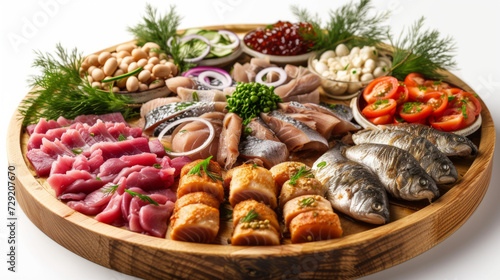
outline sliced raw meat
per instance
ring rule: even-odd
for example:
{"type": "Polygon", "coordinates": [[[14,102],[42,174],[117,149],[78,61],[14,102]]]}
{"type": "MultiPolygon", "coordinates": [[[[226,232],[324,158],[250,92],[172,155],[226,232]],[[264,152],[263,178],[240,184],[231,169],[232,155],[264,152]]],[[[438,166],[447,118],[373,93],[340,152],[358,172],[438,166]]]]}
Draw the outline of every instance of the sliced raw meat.
{"type": "Polygon", "coordinates": [[[221,135],[219,139],[219,143],[217,155],[217,160],[220,165],[225,167],[226,171],[227,170],[231,169],[237,159],[239,154],[238,147],[240,141],[242,129],[242,119],[237,114],[233,113],[227,113],[224,118],[221,135]]]}
{"type": "Polygon", "coordinates": [[[105,142],[94,144],[89,151],[93,152],[99,149],[104,153],[102,155],[105,160],[112,158],[117,158],[126,155],[134,155],[144,153],[150,153],[148,141],[146,138],[136,138],[134,139],[121,141],[119,142],[105,142]]]}

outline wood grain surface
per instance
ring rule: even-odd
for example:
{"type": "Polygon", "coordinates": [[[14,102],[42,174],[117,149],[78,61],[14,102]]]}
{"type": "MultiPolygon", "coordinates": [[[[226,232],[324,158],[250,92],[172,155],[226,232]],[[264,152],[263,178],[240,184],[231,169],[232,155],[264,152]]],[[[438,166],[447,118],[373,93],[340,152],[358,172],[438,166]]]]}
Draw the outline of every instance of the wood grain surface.
{"type": "MultiPolygon", "coordinates": [[[[344,234],[342,238],[304,244],[291,244],[286,238],[281,246],[265,247],[251,247],[222,245],[230,233],[230,227],[221,230],[218,244],[194,244],[147,236],[101,223],[68,207],[57,199],[43,178],[37,178],[25,155],[28,136],[22,126],[22,118],[16,114],[11,119],[9,128],[7,146],[9,164],[16,167],[16,197],[23,210],[33,223],[51,238],[66,248],[83,257],[96,263],[127,274],[147,279],[187,278],[192,279],[241,278],[284,278],[347,279],[359,277],[394,266],[430,249],[458,229],[474,211],[481,201],[490,182],[495,141],[495,130],[492,118],[486,105],[481,101],[483,108],[482,114],[483,122],[481,129],[469,137],[479,146],[479,155],[475,158],[453,160],[459,172],[459,181],[454,185],[440,188],[442,196],[431,204],[423,202],[399,202],[391,199],[391,223],[378,227],[354,221],[340,214],[344,234]]],[[[206,29],[227,29],[242,34],[259,25],[236,25],[232,26],[213,26],[206,29]]],[[[447,73],[447,81],[472,93],[471,88],[451,73],[447,73]]],[[[348,100],[340,102],[324,99],[329,102],[347,104],[348,100]]],[[[318,155],[310,154],[309,161],[318,155]]],[[[241,61],[249,59],[242,56],[241,61]]]]}

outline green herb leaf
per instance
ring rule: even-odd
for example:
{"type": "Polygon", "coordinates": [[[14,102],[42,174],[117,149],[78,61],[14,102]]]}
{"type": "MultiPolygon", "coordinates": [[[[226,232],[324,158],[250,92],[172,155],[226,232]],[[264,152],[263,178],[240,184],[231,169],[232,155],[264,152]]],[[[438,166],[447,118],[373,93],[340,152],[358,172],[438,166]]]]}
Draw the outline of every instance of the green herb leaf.
{"type": "Polygon", "coordinates": [[[184,133],[188,131],[184,129],[184,130],[179,131],[179,133],[184,133]]]}
{"type": "Polygon", "coordinates": [[[468,103],[466,99],[461,99],[460,101],[463,103],[467,104],[468,103]]]}
{"type": "Polygon", "coordinates": [[[158,169],[162,169],[162,168],[161,164],[155,163],[157,164],[153,164],[153,167],[158,169]]]}
{"type": "Polygon", "coordinates": [[[394,46],[392,69],[391,75],[395,77],[399,80],[403,80],[409,74],[414,72],[419,73],[429,79],[441,80],[445,77],[438,71],[455,68],[456,63],[452,54],[456,51],[455,43],[452,37],[446,37],[442,38],[438,30],[424,30],[423,27],[425,19],[423,16],[411,26],[401,33],[397,41],[393,42],[392,36],[387,32],[390,44],[394,46]]]}
{"type": "Polygon", "coordinates": [[[466,109],[466,105],[464,105],[466,104],[462,105],[462,113],[465,119],[468,119],[468,117],[466,109]]]}
{"type": "Polygon", "coordinates": [[[301,166],[297,172],[290,178],[289,182],[292,186],[293,185],[297,184],[297,180],[302,177],[314,177],[309,168],[308,170],[305,166],[301,166]]]}
{"type": "Polygon", "coordinates": [[[90,133],[90,136],[94,137],[96,135],[94,133],[90,133]]]}
{"type": "Polygon", "coordinates": [[[72,149],[72,152],[77,155],[82,153],[84,151],[80,148],[74,148],[76,149],[72,149]]]}
{"type": "Polygon", "coordinates": [[[322,168],[326,166],[327,162],[326,164],[326,161],[323,161],[317,164],[318,169],[319,168],[322,168]]]}
{"type": "Polygon", "coordinates": [[[193,101],[197,101],[196,102],[200,101],[199,98],[199,97],[196,91],[195,90],[192,94],[192,97],[193,101]]]}
{"type": "Polygon", "coordinates": [[[117,184],[115,185],[114,185],[107,187],[102,190],[102,192],[108,194],[108,195],[111,194],[115,193],[117,189],[120,186],[117,184]]]}
{"type": "Polygon", "coordinates": [[[329,18],[324,27],[317,14],[313,16],[305,9],[301,9],[296,6],[291,7],[293,14],[302,22],[307,22],[311,24],[314,32],[302,32],[301,34],[304,39],[314,42],[311,50],[333,49],[338,45],[342,43],[349,47],[369,45],[375,45],[383,40],[389,29],[384,23],[389,17],[389,12],[374,13],[370,0],[361,0],[358,3],[350,2],[329,13],[329,18]]]}
{"type": "Polygon", "coordinates": [[[126,140],[126,137],[122,134],[120,132],[119,138],[118,136],[118,141],[122,141],[126,140]]]}
{"type": "Polygon", "coordinates": [[[260,215],[257,213],[255,213],[255,209],[253,209],[249,211],[245,217],[240,220],[240,222],[250,222],[258,217],[260,215]]]}
{"type": "Polygon", "coordinates": [[[433,85],[438,85],[442,84],[442,81],[440,80],[436,81],[435,82],[434,80],[433,85]]]}
{"type": "Polygon", "coordinates": [[[249,127],[245,127],[244,132],[245,135],[250,135],[252,133],[252,129],[249,127]]]}
{"type": "Polygon", "coordinates": [[[418,88],[420,91],[427,91],[427,87],[419,85],[418,88]]]}
{"type": "Polygon", "coordinates": [[[212,173],[213,172],[209,171],[209,167],[210,161],[213,156],[211,156],[191,168],[191,170],[186,174],[191,175],[196,175],[200,177],[202,177],[202,172],[201,174],[202,168],[205,173],[210,178],[215,182],[216,181],[223,181],[222,177],[212,173]]]}
{"type": "Polygon", "coordinates": [[[101,181],[103,180],[99,177],[96,177],[96,180],[101,181]]]}
{"type": "Polygon", "coordinates": [[[448,101],[450,102],[456,98],[455,96],[448,96],[448,101]]]}
{"type": "Polygon", "coordinates": [[[124,78],[132,76],[137,74],[143,70],[143,67],[140,67],[130,72],[114,77],[100,81],[103,83],[107,83],[123,79],[124,78]]]}
{"type": "Polygon", "coordinates": [[[154,200],[150,197],[146,195],[141,194],[131,191],[127,189],[123,190],[128,193],[133,197],[137,196],[140,199],[145,202],[147,202],[156,206],[159,206],[159,204],[154,200]]]}
{"type": "Polygon", "coordinates": [[[316,201],[316,199],[312,197],[308,197],[310,198],[306,198],[300,201],[300,206],[298,207],[302,208],[310,206],[316,201]]]}
{"type": "Polygon", "coordinates": [[[344,70],[347,70],[350,64],[348,63],[344,68],[344,70]]]}
{"type": "Polygon", "coordinates": [[[259,165],[257,164],[253,164],[252,167],[255,168],[259,167],[259,165]]]}
{"type": "Polygon", "coordinates": [[[172,150],[170,148],[164,147],[165,152],[172,152],[172,150]]]}

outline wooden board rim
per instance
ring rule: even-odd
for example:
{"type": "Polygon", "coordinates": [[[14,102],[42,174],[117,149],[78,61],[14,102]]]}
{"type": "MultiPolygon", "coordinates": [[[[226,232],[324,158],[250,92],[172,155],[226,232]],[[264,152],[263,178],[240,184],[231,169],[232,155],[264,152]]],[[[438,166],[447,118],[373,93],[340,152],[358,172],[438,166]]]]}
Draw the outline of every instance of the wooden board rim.
{"type": "MultiPolygon", "coordinates": [[[[484,102],[480,100],[483,106],[483,124],[481,128],[481,141],[479,147],[479,155],[473,162],[462,181],[432,204],[407,217],[367,231],[332,240],[303,244],[291,244],[276,246],[279,248],[210,245],[179,242],[141,235],[98,222],[70,208],[47,192],[34,178],[25,162],[21,149],[22,122],[17,110],[10,122],[7,138],[7,152],[9,164],[16,167],[17,190],[16,196],[26,214],[40,229],[57,242],[72,251],[94,262],[128,274],[146,278],[144,274],[131,271],[127,268],[116,267],[110,262],[88,254],[53,232],[44,223],[53,224],[52,218],[61,223],[60,227],[73,227],[105,239],[109,242],[124,242],[129,246],[136,247],[153,252],[164,251],[174,253],[195,254],[221,261],[233,261],[237,263],[240,259],[259,261],[264,257],[280,258],[295,257],[302,259],[323,252],[341,252],[345,250],[362,250],[374,244],[379,239],[390,240],[409,230],[425,226],[431,234],[427,240],[414,239],[415,243],[420,242],[417,250],[398,259],[391,258],[382,265],[372,267],[360,273],[353,268],[360,265],[362,255],[347,261],[352,267],[342,268],[342,277],[358,277],[387,268],[412,258],[434,246],[458,229],[474,211],[482,199],[488,187],[492,170],[492,160],[496,136],[492,118],[484,102]],[[472,206],[454,221],[436,213],[449,214],[455,204],[464,202],[473,202],[472,206]],[[444,222],[453,222],[448,231],[441,232],[444,222]],[[470,173],[477,173],[471,177],[470,173]],[[37,207],[38,211],[32,209],[37,207]]],[[[210,26],[213,29],[236,29],[240,30],[251,29],[263,25],[210,26]]],[[[473,92],[471,88],[449,72],[450,79],[457,79],[466,90],[473,92]]],[[[390,251],[383,254],[390,255],[390,251]]],[[[221,263],[221,266],[229,265],[221,263]]]]}

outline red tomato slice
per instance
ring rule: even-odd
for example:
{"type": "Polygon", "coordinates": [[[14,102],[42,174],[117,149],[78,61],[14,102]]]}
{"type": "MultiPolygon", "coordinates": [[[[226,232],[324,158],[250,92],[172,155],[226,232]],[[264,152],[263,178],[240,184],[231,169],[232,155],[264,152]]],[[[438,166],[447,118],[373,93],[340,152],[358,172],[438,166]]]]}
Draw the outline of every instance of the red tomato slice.
{"type": "Polygon", "coordinates": [[[444,89],[443,92],[444,92],[449,96],[453,96],[458,94],[462,92],[464,90],[462,90],[458,88],[450,88],[448,89],[444,89]]]}
{"type": "Polygon", "coordinates": [[[431,90],[436,91],[438,91],[451,88],[448,84],[441,81],[427,80],[426,80],[423,85],[424,86],[431,90]]]}
{"type": "Polygon", "coordinates": [[[408,90],[406,86],[403,82],[399,82],[399,84],[395,100],[396,98],[397,105],[400,105],[408,101],[409,97],[409,95],[408,90]]]}
{"type": "Polygon", "coordinates": [[[398,88],[398,81],[396,78],[388,76],[384,76],[375,79],[366,87],[363,93],[363,96],[367,103],[372,103],[378,100],[383,99],[394,99],[398,88]]]}
{"type": "Polygon", "coordinates": [[[420,86],[424,84],[425,80],[423,75],[418,73],[409,73],[405,79],[404,83],[409,87],[416,87],[420,86]]]}
{"type": "Polygon", "coordinates": [[[424,96],[429,92],[430,92],[427,87],[423,86],[414,87],[408,86],[407,87],[409,95],[409,100],[412,101],[418,101],[418,102],[422,101],[424,96]]]}
{"type": "Polygon", "coordinates": [[[465,126],[464,116],[461,109],[456,108],[451,108],[444,111],[442,115],[437,117],[432,115],[429,119],[431,126],[436,129],[444,131],[453,131],[461,129],[465,126]]]}
{"type": "Polygon", "coordinates": [[[428,104],[420,102],[408,102],[399,107],[400,108],[399,113],[402,118],[409,122],[415,122],[426,118],[431,115],[433,110],[432,108],[433,107],[428,104]]]}
{"type": "Polygon", "coordinates": [[[470,111],[475,116],[479,115],[482,109],[482,107],[478,99],[472,94],[468,92],[462,91],[461,92],[455,95],[454,96],[450,103],[450,107],[462,108],[463,104],[464,106],[465,104],[470,111]]]}
{"type": "Polygon", "coordinates": [[[366,119],[374,124],[379,125],[387,124],[391,124],[393,120],[393,115],[389,114],[387,114],[385,115],[373,118],[368,118],[366,119]]]}
{"type": "Polygon", "coordinates": [[[448,102],[448,96],[443,92],[438,91],[434,92],[431,92],[426,94],[423,98],[424,101],[431,106],[433,110],[432,114],[435,116],[440,115],[447,108],[448,102]]]}
{"type": "Polygon", "coordinates": [[[367,105],[362,111],[363,115],[370,118],[379,117],[388,114],[393,115],[396,110],[397,102],[393,99],[385,99],[383,100],[378,100],[373,103],[367,105]]]}

